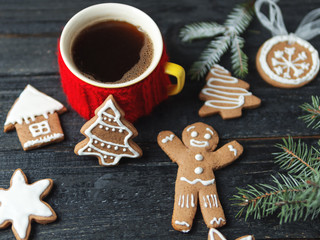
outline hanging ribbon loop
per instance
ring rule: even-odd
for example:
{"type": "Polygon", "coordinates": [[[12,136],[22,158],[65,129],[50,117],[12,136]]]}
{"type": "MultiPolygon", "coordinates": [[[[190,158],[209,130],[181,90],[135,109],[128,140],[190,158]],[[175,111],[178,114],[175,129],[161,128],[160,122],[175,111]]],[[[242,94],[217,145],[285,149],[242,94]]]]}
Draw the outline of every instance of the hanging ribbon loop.
{"type": "Polygon", "coordinates": [[[296,31],[295,34],[296,35],[301,38],[307,40],[309,40],[320,34],[320,8],[316,9],[314,9],[314,10],[307,14],[301,22],[296,31]]]}
{"type": "Polygon", "coordinates": [[[282,35],[288,35],[283,19],[282,14],[280,9],[274,0],[257,0],[255,3],[255,11],[257,16],[259,20],[263,26],[270,30],[273,36],[282,35]],[[268,4],[269,6],[269,18],[264,14],[261,12],[261,8],[263,4],[268,4]]]}
{"type": "MultiPolygon", "coordinates": [[[[270,30],[273,36],[282,35],[288,35],[283,19],[281,11],[278,5],[276,4],[277,0],[257,0],[255,3],[255,11],[257,16],[259,20],[263,26],[270,30]],[[261,12],[262,4],[267,4],[269,7],[269,18],[261,12]]],[[[306,40],[309,40],[320,34],[320,8],[319,8],[312,11],[305,16],[298,27],[294,35],[306,40]]]]}

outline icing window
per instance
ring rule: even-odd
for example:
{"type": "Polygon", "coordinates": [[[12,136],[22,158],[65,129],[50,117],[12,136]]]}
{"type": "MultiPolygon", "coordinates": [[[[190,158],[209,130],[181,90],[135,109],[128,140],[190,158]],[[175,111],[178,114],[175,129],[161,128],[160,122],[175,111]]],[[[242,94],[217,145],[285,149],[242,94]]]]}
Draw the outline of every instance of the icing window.
{"type": "Polygon", "coordinates": [[[51,132],[51,130],[50,128],[47,120],[37,123],[31,124],[29,127],[29,129],[33,137],[36,137],[42,135],[47,134],[51,132]]]}

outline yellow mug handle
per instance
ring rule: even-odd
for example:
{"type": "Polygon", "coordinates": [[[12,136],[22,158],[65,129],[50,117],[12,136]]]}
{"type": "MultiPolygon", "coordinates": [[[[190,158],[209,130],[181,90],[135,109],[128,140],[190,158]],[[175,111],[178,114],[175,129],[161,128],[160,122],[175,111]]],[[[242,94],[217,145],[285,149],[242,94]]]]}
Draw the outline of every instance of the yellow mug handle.
{"type": "Polygon", "coordinates": [[[165,68],[165,73],[173,76],[177,78],[177,84],[172,84],[168,86],[168,95],[171,96],[180,93],[184,86],[185,82],[185,70],[181,66],[174,63],[168,62],[167,62],[164,68],[165,68]]]}

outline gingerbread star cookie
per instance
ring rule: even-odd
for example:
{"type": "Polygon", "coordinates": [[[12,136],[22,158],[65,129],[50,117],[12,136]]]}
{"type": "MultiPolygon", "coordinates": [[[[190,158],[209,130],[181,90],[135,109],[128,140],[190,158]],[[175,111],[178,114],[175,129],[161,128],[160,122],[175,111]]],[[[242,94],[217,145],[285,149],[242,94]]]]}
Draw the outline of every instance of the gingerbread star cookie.
{"type": "Polygon", "coordinates": [[[112,166],[117,165],[122,157],[135,158],[142,156],[142,151],[138,145],[131,139],[138,135],[138,133],[134,126],[124,118],[124,113],[118,105],[112,95],[109,96],[102,105],[95,110],[95,116],[83,125],[80,131],[83,135],[88,137],[76,145],[74,151],[78,155],[89,155],[97,157],[101,166],[112,166]]]}
{"type": "MultiPolygon", "coordinates": [[[[208,240],[227,240],[217,229],[211,228],[209,231],[208,236],[208,240]]],[[[255,240],[255,237],[252,235],[246,235],[235,239],[236,240],[255,240]]]]}
{"type": "Polygon", "coordinates": [[[229,142],[222,147],[215,151],[219,140],[217,132],[210,126],[203,123],[199,122],[188,126],[183,130],[182,137],[182,142],[172,131],[163,131],[158,134],[158,144],[169,157],[174,162],[178,164],[178,170],[175,187],[175,191],[174,206],[172,220],[172,225],[174,229],[182,232],[186,232],[190,231],[197,208],[198,203],[199,203],[203,218],[208,228],[217,228],[226,225],[226,220],[222,206],[218,196],[216,185],[216,180],[213,171],[220,169],[230,164],[238,158],[242,154],[243,150],[242,146],[236,141],[229,142]]]}
{"type": "Polygon", "coordinates": [[[308,83],[315,78],[319,71],[319,56],[317,50],[308,42],[292,34],[290,35],[284,35],[276,36],[266,41],[259,49],[256,59],[256,67],[261,77],[267,82],[275,87],[288,88],[298,88],[308,83]]]}
{"type": "Polygon", "coordinates": [[[55,221],[57,217],[56,214],[49,204],[42,200],[50,191],[53,185],[53,181],[50,179],[46,179],[40,180],[32,184],[28,184],[27,178],[21,169],[17,169],[12,176],[9,189],[0,189],[0,228],[5,228],[12,224],[12,230],[17,240],[25,240],[29,237],[31,229],[31,222],[34,221],[41,224],[46,224],[55,221]]]}
{"type": "Polygon", "coordinates": [[[244,81],[231,76],[230,72],[221,66],[216,63],[210,70],[207,76],[206,80],[206,84],[201,91],[199,96],[200,100],[205,101],[204,105],[200,108],[199,113],[199,117],[204,117],[216,114],[220,114],[223,119],[230,119],[240,117],[242,114],[242,109],[250,109],[259,107],[261,103],[260,99],[252,94],[249,90],[250,85],[244,81]]]}

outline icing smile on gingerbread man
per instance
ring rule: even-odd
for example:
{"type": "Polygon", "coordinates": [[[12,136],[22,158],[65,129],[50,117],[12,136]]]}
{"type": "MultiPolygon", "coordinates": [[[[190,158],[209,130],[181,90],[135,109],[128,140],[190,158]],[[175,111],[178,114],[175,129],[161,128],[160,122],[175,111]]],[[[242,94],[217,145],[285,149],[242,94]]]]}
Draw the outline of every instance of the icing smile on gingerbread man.
{"type": "Polygon", "coordinates": [[[237,159],[242,154],[243,148],[237,141],[233,141],[214,151],[216,149],[219,139],[217,132],[210,126],[200,122],[186,127],[182,134],[182,142],[176,135],[170,131],[163,131],[158,134],[158,144],[166,154],[170,157],[172,161],[177,163],[179,167],[178,170],[175,188],[175,194],[174,207],[172,219],[172,227],[178,231],[187,232],[191,229],[197,208],[198,200],[199,202],[201,211],[206,225],[210,228],[217,228],[226,224],[225,216],[217,193],[215,176],[213,171],[220,169],[228,165],[237,159]]]}

